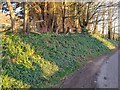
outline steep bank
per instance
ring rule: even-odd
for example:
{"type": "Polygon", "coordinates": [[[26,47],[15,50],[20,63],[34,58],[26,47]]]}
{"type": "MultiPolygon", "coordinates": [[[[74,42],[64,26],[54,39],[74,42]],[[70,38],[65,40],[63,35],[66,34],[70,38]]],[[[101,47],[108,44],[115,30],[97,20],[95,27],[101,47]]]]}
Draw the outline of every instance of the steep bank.
{"type": "Polygon", "coordinates": [[[30,35],[24,35],[20,33],[18,34],[10,34],[2,35],[3,56],[2,61],[3,70],[2,75],[2,84],[4,88],[6,87],[10,88],[11,87],[22,88],[20,87],[26,88],[33,87],[31,88],[51,87],[59,83],[61,79],[62,79],[66,76],[72,73],[83,65],[89,60],[97,57],[111,51],[110,49],[114,49],[116,44],[118,44],[116,42],[112,43],[113,41],[111,42],[95,35],[93,36],[91,35],[73,34],[66,35],[62,34],[57,36],[53,33],[39,34],[30,33],[30,35]]]}

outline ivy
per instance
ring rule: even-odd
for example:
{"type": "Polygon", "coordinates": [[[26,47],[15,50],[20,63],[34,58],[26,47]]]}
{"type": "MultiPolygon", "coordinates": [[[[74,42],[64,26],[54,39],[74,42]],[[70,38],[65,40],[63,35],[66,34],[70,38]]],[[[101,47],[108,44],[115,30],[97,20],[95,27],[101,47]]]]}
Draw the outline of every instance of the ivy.
{"type": "Polygon", "coordinates": [[[113,41],[91,35],[72,34],[67,36],[63,34],[57,36],[53,33],[47,33],[36,35],[38,34],[30,33],[30,36],[19,33],[20,34],[14,34],[2,35],[2,45],[3,49],[2,54],[3,52],[2,63],[3,70],[2,77],[2,87],[5,88],[34,88],[51,87],[54,85],[59,83],[61,79],[65,77],[66,75],[70,74],[82,66],[89,58],[90,57],[94,58],[105,53],[110,51],[109,47],[113,47],[118,43],[113,41]]]}

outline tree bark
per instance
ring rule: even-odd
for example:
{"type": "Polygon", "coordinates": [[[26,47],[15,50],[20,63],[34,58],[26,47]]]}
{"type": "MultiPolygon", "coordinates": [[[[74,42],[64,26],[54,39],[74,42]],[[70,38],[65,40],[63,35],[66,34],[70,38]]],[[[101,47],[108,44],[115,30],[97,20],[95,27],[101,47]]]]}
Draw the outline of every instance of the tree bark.
{"type": "Polygon", "coordinates": [[[115,21],[114,23],[114,27],[113,36],[113,40],[115,40],[115,21]]]}
{"type": "Polygon", "coordinates": [[[111,14],[111,9],[112,8],[108,7],[108,39],[111,39],[112,25],[111,14]]]}
{"type": "Polygon", "coordinates": [[[8,8],[10,12],[11,25],[12,31],[13,32],[16,30],[15,25],[15,18],[14,11],[11,4],[10,0],[6,0],[7,2],[8,8]]]}
{"type": "Polygon", "coordinates": [[[104,17],[103,18],[102,29],[102,34],[104,35],[105,24],[104,17]]]}
{"type": "Polygon", "coordinates": [[[93,33],[94,35],[97,31],[97,28],[96,30],[98,23],[98,21],[99,13],[96,18],[95,26],[94,27],[93,33]]]}
{"type": "Polygon", "coordinates": [[[28,33],[29,32],[28,28],[29,30],[28,19],[29,21],[28,9],[27,2],[24,2],[24,22],[23,31],[24,33],[28,33]]]}
{"type": "Polygon", "coordinates": [[[55,2],[53,2],[54,4],[53,8],[54,8],[53,12],[53,16],[52,25],[52,31],[54,31],[55,19],[55,2]]]}
{"type": "Polygon", "coordinates": [[[48,2],[45,2],[44,5],[44,18],[45,24],[44,22],[45,26],[44,29],[45,27],[48,32],[48,22],[49,24],[48,20],[49,22],[47,13],[48,9],[48,2]]]}
{"type": "Polygon", "coordinates": [[[62,13],[62,26],[63,32],[65,32],[64,28],[65,30],[65,12],[66,14],[65,7],[65,2],[61,2],[63,3],[62,6],[63,4],[62,13]]]}

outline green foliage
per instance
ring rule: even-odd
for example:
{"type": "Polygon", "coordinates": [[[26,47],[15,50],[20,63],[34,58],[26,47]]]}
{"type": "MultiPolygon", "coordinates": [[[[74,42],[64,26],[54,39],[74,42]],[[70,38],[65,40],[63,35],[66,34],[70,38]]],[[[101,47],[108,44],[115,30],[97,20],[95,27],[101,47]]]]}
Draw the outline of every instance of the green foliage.
{"type": "MultiPolygon", "coordinates": [[[[26,43],[22,42],[22,40],[18,37],[20,36],[15,35],[11,35],[9,36],[4,36],[2,40],[3,40],[3,44],[4,54],[2,59],[2,63],[4,71],[3,71],[2,75],[4,76],[8,75],[6,79],[8,78],[9,79],[8,82],[8,84],[10,80],[10,83],[13,81],[13,85],[14,85],[14,83],[13,79],[11,78],[15,78],[16,79],[24,82],[22,86],[22,84],[18,82],[19,85],[21,85],[21,87],[25,87],[24,86],[27,82],[28,86],[32,86],[32,81],[34,82],[32,78],[35,77],[35,79],[34,80],[38,79],[38,80],[42,78],[46,79],[46,80],[51,76],[57,71],[59,70],[57,65],[54,62],[46,60],[38,55],[30,45],[26,43]]],[[[9,86],[4,85],[4,83],[3,84],[3,88],[6,87],[10,87],[11,84],[7,85],[9,86]]],[[[3,78],[3,82],[6,82],[4,80],[3,78]]],[[[14,86],[12,86],[14,87],[16,86],[14,86]]]]}
{"type": "Polygon", "coordinates": [[[110,49],[115,49],[115,47],[116,47],[118,42],[114,43],[116,42],[108,39],[105,39],[99,36],[94,34],[95,35],[91,35],[103,43],[110,49]]]}
{"type": "Polygon", "coordinates": [[[3,50],[2,65],[3,69],[2,78],[2,87],[5,88],[10,88],[14,87],[19,88],[30,88],[30,87],[34,88],[51,87],[59,83],[61,79],[73,72],[81,66],[88,60],[96,57],[110,51],[110,49],[102,42],[98,40],[90,35],[86,35],[76,34],[66,35],[62,34],[58,36],[52,33],[47,33],[36,35],[38,34],[30,33],[30,36],[19,33],[20,34],[16,34],[2,35],[2,42],[3,50]]]}
{"type": "Polygon", "coordinates": [[[82,28],[82,34],[88,34],[88,30],[86,28],[82,28]]]}
{"type": "Polygon", "coordinates": [[[22,81],[20,81],[8,76],[9,75],[4,75],[6,76],[2,76],[3,82],[2,80],[2,85],[4,85],[4,88],[10,88],[8,89],[17,88],[30,88],[30,85],[25,84],[24,85],[22,81]]]}

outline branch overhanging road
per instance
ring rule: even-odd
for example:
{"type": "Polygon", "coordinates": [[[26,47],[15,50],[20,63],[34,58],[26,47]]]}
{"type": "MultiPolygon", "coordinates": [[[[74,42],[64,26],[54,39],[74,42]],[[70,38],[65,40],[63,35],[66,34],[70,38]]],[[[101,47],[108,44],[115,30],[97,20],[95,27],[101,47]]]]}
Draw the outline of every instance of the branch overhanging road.
{"type": "Polygon", "coordinates": [[[80,69],[70,76],[64,79],[61,83],[60,88],[118,88],[118,77],[119,75],[120,77],[120,72],[118,76],[118,59],[119,60],[118,56],[120,56],[120,50],[118,51],[117,51],[111,54],[105,55],[101,57],[97,58],[97,60],[92,60],[87,63],[82,69],[80,69]]]}

